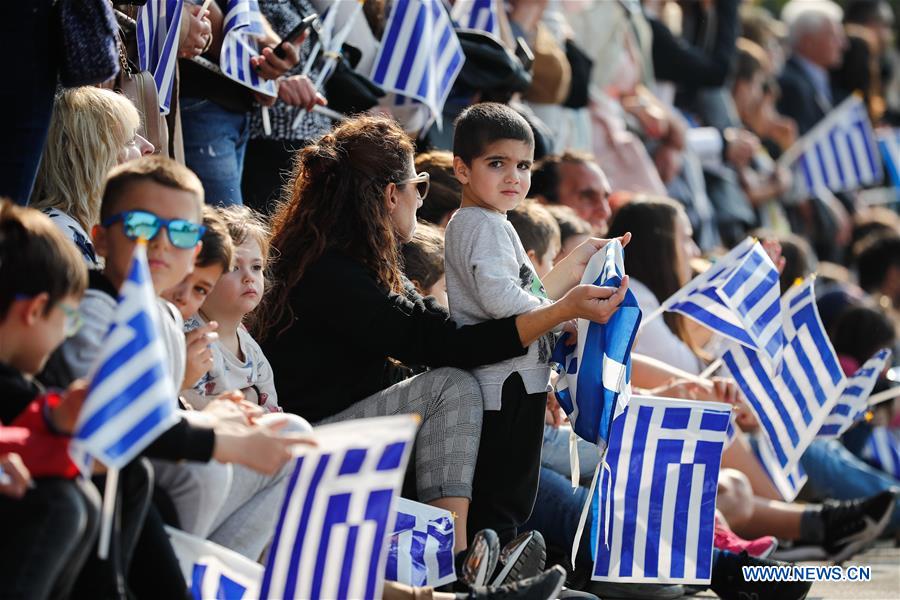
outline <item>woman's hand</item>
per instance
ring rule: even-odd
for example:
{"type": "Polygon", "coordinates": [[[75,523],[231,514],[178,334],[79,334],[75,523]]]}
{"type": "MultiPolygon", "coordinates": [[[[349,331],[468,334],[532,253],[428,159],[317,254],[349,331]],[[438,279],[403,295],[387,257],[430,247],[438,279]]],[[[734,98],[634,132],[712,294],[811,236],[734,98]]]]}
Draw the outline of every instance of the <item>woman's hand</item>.
{"type": "MultiPolygon", "coordinates": [[[[544,278],[542,282],[550,298],[559,299],[580,282],[588,263],[592,257],[612,240],[599,238],[589,238],[579,245],[568,255],[558,263],[554,267],[544,278]]],[[[617,238],[624,248],[630,242],[631,236],[630,232],[617,238]]]]}
{"type": "Polygon", "coordinates": [[[206,324],[185,334],[187,350],[185,376],[180,389],[190,389],[213,367],[213,359],[211,344],[219,337],[215,331],[218,327],[218,323],[213,320],[206,324]]]}
{"type": "Polygon", "coordinates": [[[212,39],[211,23],[205,11],[201,14],[202,6],[185,4],[182,19],[182,37],[179,43],[178,56],[182,58],[191,58],[202,54],[208,49],[212,39]]]}
{"type": "MultiPolygon", "coordinates": [[[[263,79],[274,80],[284,75],[299,63],[299,55],[296,46],[290,43],[287,43],[282,46],[285,51],[285,55],[283,59],[276,56],[272,47],[267,47],[263,48],[260,55],[250,58],[251,65],[263,79]]],[[[278,44],[281,40],[271,40],[274,46],[278,44]]]]}
{"type": "Polygon", "coordinates": [[[557,304],[565,311],[566,319],[581,318],[602,324],[607,323],[624,299],[628,286],[628,275],[622,278],[622,284],[617,288],[580,284],[571,289],[557,304]]]}
{"type": "Polygon", "coordinates": [[[26,493],[29,487],[33,485],[30,474],[19,455],[14,453],[10,453],[5,455],[0,455],[0,495],[3,495],[18,499],[22,498],[26,493]]]}
{"type": "Polygon", "coordinates": [[[219,462],[240,464],[263,474],[274,475],[289,460],[293,457],[293,447],[299,445],[316,446],[315,440],[308,435],[292,434],[283,434],[279,431],[287,425],[287,420],[269,425],[247,427],[231,424],[219,424],[216,428],[216,436],[213,457],[219,462]]]}
{"type": "Polygon", "coordinates": [[[307,111],[311,111],[315,105],[327,105],[327,100],[320,94],[319,94],[311,80],[307,77],[302,75],[296,75],[288,77],[284,77],[278,80],[278,98],[290,105],[303,107],[307,111]]]}
{"type": "Polygon", "coordinates": [[[553,391],[547,393],[547,401],[545,411],[545,424],[552,426],[555,429],[562,425],[564,421],[562,410],[553,391]]]}

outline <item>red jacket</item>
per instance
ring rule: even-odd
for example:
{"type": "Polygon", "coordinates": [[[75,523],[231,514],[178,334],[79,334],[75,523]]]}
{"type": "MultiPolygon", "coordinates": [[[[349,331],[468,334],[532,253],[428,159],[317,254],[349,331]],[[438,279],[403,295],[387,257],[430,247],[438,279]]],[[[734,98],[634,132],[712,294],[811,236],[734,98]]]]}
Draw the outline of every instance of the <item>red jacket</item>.
{"type": "Polygon", "coordinates": [[[54,433],[48,423],[44,413],[45,404],[52,408],[58,404],[60,398],[57,394],[49,393],[35,398],[8,427],[0,425],[0,454],[13,453],[19,454],[32,477],[55,477],[74,478],[78,473],[78,469],[69,457],[68,450],[69,437],[54,433]]]}

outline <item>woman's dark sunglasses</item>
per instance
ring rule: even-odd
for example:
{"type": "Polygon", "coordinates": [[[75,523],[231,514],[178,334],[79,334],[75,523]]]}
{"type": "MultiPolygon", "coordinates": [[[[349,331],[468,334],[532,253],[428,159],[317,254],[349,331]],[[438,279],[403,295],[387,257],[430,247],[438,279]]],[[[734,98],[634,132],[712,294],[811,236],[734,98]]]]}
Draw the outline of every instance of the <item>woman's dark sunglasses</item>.
{"type": "Polygon", "coordinates": [[[169,240],[174,247],[181,249],[189,249],[195,247],[200,240],[206,228],[202,225],[183,219],[164,219],[150,212],[137,210],[124,212],[113,215],[102,221],[101,225],[106,228],[120,221],[122,222],[125,235],[130,239],[134,240],[142,238],[148,241],[152,240],[164,226],[167,231],[169,240]]]}

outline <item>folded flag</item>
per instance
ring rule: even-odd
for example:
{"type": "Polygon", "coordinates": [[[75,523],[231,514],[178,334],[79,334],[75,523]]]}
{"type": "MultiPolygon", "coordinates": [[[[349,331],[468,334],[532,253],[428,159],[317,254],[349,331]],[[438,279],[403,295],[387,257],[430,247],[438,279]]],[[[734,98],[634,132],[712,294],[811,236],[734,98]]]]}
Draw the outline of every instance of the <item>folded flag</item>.
{"type": "Polygon", "coordinates": [[[692,319],[709,329],[746,347],[760,352],[773,371],[780,365],[783,342],[779,274],[777,269],[759,242],[748,238],[662,303],[660,311],[674,311],[692,319]]]}
{"type": "Polygon", "coordinates": [[[440,587],[456,580],[454,561],[454,526],[452,514],[448,511],[402,498],[398,498],[396,521],[389,543],[386,574],[386,579],[413,586],[440,587]]]}
{"type": "Polygon", "coordinates": [[[263,574],[263,569],[261,565],[227,548],[171,527],[165,527],[185,579],[189,584],[191,596],[194,600],[251,600],[259,597],[260,582],[263,574]]]}
{"type": "Polygon", "coordinates": [[[723,361],[736,381],[759,422],[766,442],[770,443],[778,465],[785,474],[790,473],[817,434],[840,397],[846,382],[834,351],[819,317],[814,295],[814,280],[811,276],[803,284],[797,285],[786,292],[783,301],[785,341],[781,370],[775,375],[766,369],[761,353],[744,346],[734,344],[723,356],[723,361]]]}
{"type": "Polygon", "coordinates": [[[161,114],[169,114],[171,98],[177,66],[182,14],[184,0],[147,0],[145,4],[139,8],[136,21],[136,38],[138,54],[138,65],[141,70],[152,73],[157,90],[161,114]]]}
{"type": "Polygon", "coordinates": [[[709,583],[711,576],[717,479],[731,411],[728,404],[633,396],[625,410],[613,423],[607,457],[611,472],[604,472],[601,483],[593,495],[594,523],[593,533],[595,563],[592,578],[600,581],[699,584],[709,583]]]}
{"type": "MultiPolygon", "coordinates": [[[[630,395],[631,351],[641,320],[641,310],[633,293],[629,289],[622,303],[606,324],[600,324],[579,318],[577,325],[577,343],[571,346],[566,344],[567,339],[560,339],[550,359],[560,372],[556,387],[556,396],[560,405],[569,417],[574,432],[587,441],[605,448],[617,409],[625,406],[630,395]]],[[[619,287],[624,276],[624,251],[620,242],[614,239],[590,259],[582,278],[582,282],[602,286],[619,287]]]]}
{"type": "Polygon", "coordinates": [[[881,182],[883,177],[878,148],[865,105],[858,95],[852,95],[832,111],[791,147],[779,160],[780,165],[792,167],[801,193],[809,198],[832,192],[852,191],[881,182]]]}
{"type": "Polygon", "coordinates": [[[297,457],[276,527],[259,596],[264,599],[303,598],[308,600],[363,598],[378,600],[382,595],[389,534],[394,526],[395,506],[418,424],[416,416],[404,415],[350,421],[317,427],[314,434],[318,446],[297,457]]]}
{"type": "Polygon", "coordinates": [[[441,0],[396,0],[391,7],[370,79],[385,91],[423,103],[430,109],[432,119],[440,123],[444,104],[465,60],[464,53],[441,0]]]}
{"type": "Polygon", "coordinates": [[[877,381],[879,376],[885,369],[891,356],[891,351],[887,349],[882,349],[871,358],[849,378],[840,398],[823,424],[817,437],[830,438],[840,437],[851,425],[864,416],[868,409],[868,398],[877,381]]]}
{"type": "Polygon", "coordinates": [[[460,28],[480,30],[500,39],[500,29],[497,4],[498,0],[457,0],[453,5],[451,16],[460,28]]]}
{"type": "Polygon", "coordinates": [[[274,81],[262,79],[251,64],[250,59],[261,54],[257,37],[264,35],[263,21],[257,0],[228,0],[224,18],[222,48],[220,54],[220,68],[227,77],[252,90],[273,97],[277,95],[277,88],[274,81]]]}
{"type": "Polygon", "coordinates": [[[157,300],[148,268],[145,242],[139,242],[135,247],[128,276],[121,289],[111,326],[103,341],[97,363],[91,375],[87,395],[79,415],[70,447],[73,461],[86,471],[91,457],[97,459],[110,468],[122,468],[148,445],[178,421],[176,410],[177,394],[169,370],[165,347],[159,335],[157,300]]]}
{"type": "Polygon", "coordinates": [[[900,479],[900,433],[888,427],[874,427],[863,449],[863,458],[868,462],[896,479],[900,479]]]}

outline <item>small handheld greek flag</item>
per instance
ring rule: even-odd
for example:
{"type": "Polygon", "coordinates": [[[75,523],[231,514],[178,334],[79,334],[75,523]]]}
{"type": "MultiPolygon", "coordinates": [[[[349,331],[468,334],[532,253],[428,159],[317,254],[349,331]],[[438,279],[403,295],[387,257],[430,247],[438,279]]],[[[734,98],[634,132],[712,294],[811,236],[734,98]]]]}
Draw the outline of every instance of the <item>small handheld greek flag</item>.
{"type": "Polygon", "coordinates": [[[777,269],[758,241],[747,238],[709,268],[663,302],[659,311],[674,311],[686,316],[706,327],[748,348],[760,351],[770,368],[776,371],[781,362],[783,339],[781,312],[779,274],[777,269]]]}
{"type": "Polygon", "coordinates": [[[260,593],[262,599],[301,598],[310,600],[364,598],[377,600],[382,597],[388,536],[394,524],[395,505],[418,424],[416,416],[404,415],[351,421],[317,427],[314,434],[318,447],[297,457],[277,524],[260,593]]]}
{"type": "Polygon", "coordinates": [[[802,194],[808,197],[816,197],[828,192],[852,191],[881,182],[883,177],[877,143],[863,102],[858,95],[852,95],[832,111],[789,149],[779,160],[780,165],[792,168],[802,194]]]}
{"type": "MultiPolygon", "coordinates": [[[[559,340],[550,359],[560,369],[555,391],[557,400],[569,417],[574,433],[588,441],[605,449],[614,417],[627,403],[630,395],[631,351],[641,319],[641,310],[632,292],[628,290],[622,304],[605,325],[579,318],[577,326],[578,336],[576,346],[565,345],[567,340],[559,340]]],[[[622,244],[617,240],[613,240],[591,258],[582,277],[582,283],[613,287],[620,287],[624,274],[624,258],[622,244]]]]}
{"type": "Polygon", "coordinates": [[[370,79],[385,91],[423,103],[428,107],[434,120],[440,125],[443,106],[463,65],[465,58],[451,21],[440,0],[396,0],[392,5],[370,79]]]}
{"type": "Polygon", "coordinates": [[[830,438],[839,437],[867,412],[868,406],[867,400],[879,377],[886,367],[891,356],[891,350],[884,348],[871,358],[849,378],[839,400],[823,424],[817,437],[830,438]]]}
{"type": "Polygon", "coordinates": [[[790,473],[818,432],[840,397],[846,382],[834,351],[821,322],[815,302],[814,280],[811,276],[803,283],[788,290],[783,299],[783,310],[785,314],[785,342],[781,372],[774,375],[764,367],[762,353],[736,344],[723,355],[723,361],[736,381],[757,418],[774,453],[777,465],[785,473],[790,473]]]}
{"type": "Polygon", "coordinates": [[[878,145],[890,183],[895,188],[900,188],[900,129],[894,128],[881,130],[877,132],[878,145]]]}
{"type": "Polygon", "coordinates": [[[78,418],[70,447],[71,458],[84,470],[88,465],[88,457],[100,460],[107,467],[117,469],[123,467],[148,445],[178,421],[176,410],[177,393],[169,372],[165,348],[159,336],[157,303],[147,263],[146,243],[140,241],[135,248],[128,276],[122,287],[111,326],[104,339],[98,362],[92,374],[87,396],[78,418]]]}
{"type": "Polygon", "coordinates": [[[709,583],[711,576],[717,479],[731,411],[728,404],[633,396],[625,410],[613,423],[607,458],[611,471],[603,473],[601,484],[593,494],[594,526],[592,534],[595,562],[592,579],[601,581],[700,584],[709,583]]]}
{"type": "Polygon", "coordinates": [[[182,13],[184,0],[149,0],[138,9],[136,33],[139,69],[152,73],[157,88],[161,114],[168,114],[177,65],[182,13]]]}
{"type": "Polygon", "coordinates": [[[500,28],[497,10],[497,0],[457,0],[452,9],[451,14],[452,18],[461,28],[481,30],[500,39],[500,28]]]}
{"type": "Polygon", "coordinates": [[[240,84],[260,93],[273,97],[277,95],[277,88],[275,82],[261,79],[250,62],[251,58],[259,55],[259,48],[257,37],[264,34],[262,17],[257,0],[228,0],[223,29],[223,39],[220,57],[220,68],[226,76],[240,84]]]}
{"type": "Polygon", "coordinates": [[[896,479],[900,479],[900,438],[897,431],[887,427],[874,427],[862,453],[863,458],[869,463],[887,473],[896,479]]]}
{"type": "Polygon", "coordinates": [[[799,461],[792,469],[784,470],[780,467],[769,442],[765,439],[759,439],[754,447],[754,452],[769,478],[785,502],[793,502],[809,478],[799,461]]]}
{"type": "Polygon", "coordinates": [[[193,600],[251,600],[259,597],[260,582],[263,574],[263,568],[257,563],[229,549],[171,527],[165,527],[186,581],[189,585],[193,600]]]}
{"type": "Polygon", "coordinates": [[[453,549],[454,545],[454,525],[451,513],[441,509],[398,497],[396,522],[389,543],[386,573],[386,579],[413,586],[439,587],[456,580],[453,549]]]}

